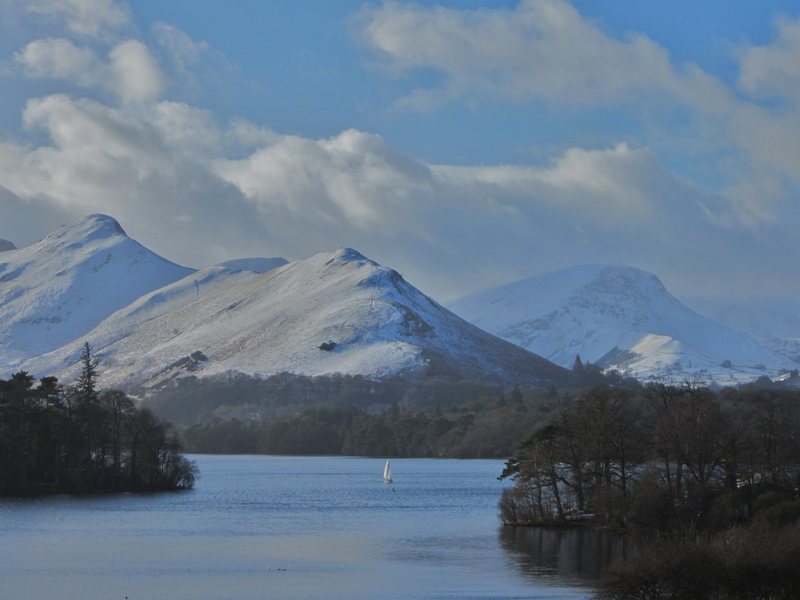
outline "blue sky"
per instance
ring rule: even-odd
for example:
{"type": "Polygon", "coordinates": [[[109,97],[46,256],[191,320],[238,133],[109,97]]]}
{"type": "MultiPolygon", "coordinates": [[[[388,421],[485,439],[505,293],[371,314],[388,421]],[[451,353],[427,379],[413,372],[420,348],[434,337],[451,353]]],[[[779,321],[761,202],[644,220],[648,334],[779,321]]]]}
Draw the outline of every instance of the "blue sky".
{"type": "Polygon", "coordinates": [[[442,301],[487,286],[580,263],[624,263],[654,271],[683,297],[781,296],[798,294],[796,231],[800,221],[800,10],[795,2],[672,2],[535,0],[499,2],[336,2],[37,0],[24,4],[0,0],[0,236],[21,245],[35,241],[53,226],[93,211],[116,216],[131,235],[164,256],[195,267],[245,255],[281,255],[294,259],[345,244],[401,271],[414,283],[442,301]]]}

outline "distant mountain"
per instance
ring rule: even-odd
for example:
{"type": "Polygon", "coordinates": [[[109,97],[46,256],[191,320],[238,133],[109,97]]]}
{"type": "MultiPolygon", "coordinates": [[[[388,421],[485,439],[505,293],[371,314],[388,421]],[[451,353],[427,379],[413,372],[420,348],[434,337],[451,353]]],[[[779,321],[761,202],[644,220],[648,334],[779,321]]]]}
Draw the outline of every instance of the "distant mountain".
{"type": "Polygon", "coordinates": [[[745,332],[763,346],[780,355],[792,361],[796,370],[800,364],[800,303],[777,302],[754,302],[729,305],[724,308],[710,311],[710,316],[722,324],[745,332]]]}
{"type": "Polygon", "coordinates": [[[7,240],[1,239],[0,240],[0,252],[10,251],[11,250],[15,250],[16,246],[11,242],[7,240]]]}
{"type": "MultiPolygon", "coordinates": [[[[191,273],[159,258],[146,266],[155,274],[142,285],[129,285],[138,270],[107,248],[130,242],[113,221],[94,217],[84,224],[75,224],[47,238],[44,248],[31,253],[39,271],[27,271],[32,286],[35,273],[38,292],[33,296],[20,287],[16,301],[21,305],[8,313],[17,316],[32,298],[56,298],[36,311],[38,327],[28,334],[27,360],[17,359],[17,365],[35,374],[55,374],[68,381],[78,373],[77,358],[83,340],[89,341],[102,361],[101,382],[104,386],[149,387],[187,375],[205,377],[234,371],[260,377],[286,372],[304,375],[347,374],[379,378],[394,376],[443,376],[544,385],[568,383],[572,378],[566,370],[481,330],[459,318],[406,282],[396,271],[381,266],[351,249],[342,249],[288,264],[284,259],[240,259],[191,273]],[[97,290],[126,290],[126,298],[101,299],[97,290]],[[106,317],[90,324],[75,307],[93,304],[88,314],[106,317]],[[53,322],[67,329],[58,339],[45,327],[53,322]],[[52,291],[61,271],[71,274],[55,295],[52,291]],[[48,344],[31,345],[46,332],[48,344]],[[165,285],[153,285],[157,273],[165,285]]],[[[142,267],[145,260],[141,256],[135,264],[142,267]]],[[[17,357],[23,346],[17,342],[17,357]]]]}
{"type": "Polygon", "coordinates": [[[469,321],[490,332],[566,367],[572,367],[576,356],[609,369],[615,369],[642,379],[655,378],[674,380],[697,374],[721,383],[750,380],[760,375],[777,373],[778,369],[790,367],[789,361],[761,346],[745,334],[725,327],[691,310],[670,294],[655,275],[630,267],[593,265],[586,264],[482,291],[453,303],[451,309],[469,321]]]}
{"type": "Polygon", "coordinates": [[[33,245],[3,252],[0,256],[0,372],[13,370],[26,360],[55,350],[66,344],[82,342],[86,333],[113,312],[129,304],[141,295],[182,278],[193,272],[158,256],[127,236],[121,226],[113,218],[102,215],[91,215],[60,228],[33,245]]]}

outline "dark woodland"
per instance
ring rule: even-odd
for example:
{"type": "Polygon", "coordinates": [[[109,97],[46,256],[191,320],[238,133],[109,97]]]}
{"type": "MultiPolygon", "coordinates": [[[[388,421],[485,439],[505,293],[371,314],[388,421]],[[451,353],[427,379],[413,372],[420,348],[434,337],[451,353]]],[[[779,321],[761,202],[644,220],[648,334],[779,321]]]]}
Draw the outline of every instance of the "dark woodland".
{"type": "Polygon", "coordinates": [[[83,350],[81,376],[72,386],[62,387],[54,377],[44,377],[37,382],[25,371],[15,373],[7,380],[0,379],[0,495],[34,495],[52,493],[86,493],[191,489],[197,470],[181,453],[181,446],[172,427],[155,416],[149,409],[138,409],[127,395],[118,391],[99,391],[96,386],[96,362],[87,343],[83,350]]]}
{"type": "Polygon", "coordinates": [[[597,388],[581,392],[537,426],[507,463],[501,477],[513,479],[513,486],[505,490],[498,506],[503,523],[512,526],[603,527],[624,532],[639,539],[639,550],[608,573],[600,597],[610,599],[797,598],[800,590],[800,392],[751,386],[715,391],[687,382],[683,385],[649,385],[637,390],[597,388]]]}

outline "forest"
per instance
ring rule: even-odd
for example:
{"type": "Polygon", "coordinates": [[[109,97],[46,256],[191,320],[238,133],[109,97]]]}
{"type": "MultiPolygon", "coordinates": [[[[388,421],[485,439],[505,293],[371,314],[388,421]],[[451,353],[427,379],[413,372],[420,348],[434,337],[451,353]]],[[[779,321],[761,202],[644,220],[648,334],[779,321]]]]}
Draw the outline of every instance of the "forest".
{"type": "Polygon", "coordinates": [[[15,373],[6,380],[0,379],[0,496],[137,491],[192,489],[197,472],[195,466],[181,454],[181,446],[173,428],[155,416],[150,410],[137,408],[127,395],[119,391],[100,391],[96,387],[97,364],[87,344],[82,351],[82,374],[72,386],[63,386],[53,377],[45,377],[36,382],[31,375],[23,371],[15,373]]]}
{"type": "Polygon", "coordinates": [[[395,404],[407,409],[456,406],[485,399],[495,394],[498,387],[481,381],[452,379],[391,377],[376,380],[357,375],[336,374],[313,377],[284,373],[262,378],[234,372],[200,379],[192,376],[171,381],[157,388],[140,392],[145,404],[157,414],[183,429],[190,426],[233,419],[241,421],[273,421],[296,417],[309,408],[347,409],[356,408],[372,413],[387,411],[395,404]]]}
{"type": "Polygon", "coordinates": [[[524,400],[521,390],[513,389],[507,394],[499,393],[462,406],[426,409],[402,407],[395,403],[385,410],[373,412],[357,407],[314,407],[303,410],[300,414],[271,420],[218,419],[206,424],[197,424],[186,429],[182,435],[186,448],[192,452],[379,456],[410,457],[505,458],[513,452],[517,444],[542,418],[540,411],[547,411],[549,402],[534,399],[524,400]]]}
{"type": "MultiPolygon", "coordinates": [[[[505,458],[513,454],[519,443],[552,411],[570,398],[574,390],[505,388],[480,380],[434,377],[396,377],[374,380],[359,376],[337,374],[313,377],[285,373],[265,378],[233,373],[202,379],[187,377],[142,394],[145,403],[154,413],[177,425],[188,451],[215,453],[314,454],[335,454],[377,456],[489,458],[505,458]]],[[[594,365],[586,364],[575,375],[575,385],[592,386],[640,387],[636,380],[624,379],[615,373],[604,374],[594,365]]]]}
{"type": "Polygon", "coordinates": [[[581,391],[540,423],[507,462],[501,477],[513,480],[513,486],[505,489],[498,505],[503,523],[513,526],[587,526],[611,528],[633,535],[639,540],[639,551],[609,572],[600,597],[623,600],[637,598],[795,598],[800,588],[800,392],[751,386],[717,391],[689,382],[679,385],[650,384],[637,390],[598,388],[581,391]]]}

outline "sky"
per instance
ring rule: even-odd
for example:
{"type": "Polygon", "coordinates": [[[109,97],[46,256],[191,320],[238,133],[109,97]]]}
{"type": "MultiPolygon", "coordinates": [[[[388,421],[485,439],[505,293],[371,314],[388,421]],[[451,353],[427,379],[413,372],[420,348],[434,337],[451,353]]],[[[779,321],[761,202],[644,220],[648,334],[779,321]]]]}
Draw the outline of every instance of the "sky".
{"type": "Polygon", "coordinates": [[[138,0],[0,0],[0,237],[21,246],[36,241],[58,225],[97,211],[115,217],[131,236],[162,256],[187,266],[202,267],[242,256],[281,256],[293,260],[346,245],[400,272],[413,284],[443,302],[486,287],[582,263],[626,264],[654,272],[681,298],[719,299],[800,297],[800,8],[796,2],[641,2],[637,0],[548,0],[435,2],[138,0]]]}

